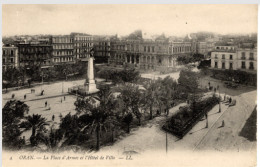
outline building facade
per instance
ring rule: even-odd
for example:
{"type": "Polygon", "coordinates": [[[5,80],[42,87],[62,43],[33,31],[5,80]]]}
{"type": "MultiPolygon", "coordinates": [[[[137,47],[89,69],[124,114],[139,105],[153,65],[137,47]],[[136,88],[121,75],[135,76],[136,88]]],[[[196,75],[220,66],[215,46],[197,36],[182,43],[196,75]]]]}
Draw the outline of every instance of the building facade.
{"type": "Polygon", "coordinates": [[[257,69],[257,49],[255,48],[238,48],[235,46],[216,46],[214,51],[212,51],[211,56],[211,68],[227,70],[227,69],[232,70],[240,70],[250,72],[255,72],[257,69]]]}
{"type": "Polygon", "coordinates": [[[257,48],[239,48],[237,51],[237,69],[248,71],[257,71],[257,48]]]}
{"type": "Polygon", "coordinates": [[[209,47],[207,42],[197,42],[197,47],[196,45],[197,53],[200,54],[201,54],[205,56],[208,54],[208,47],[209,47]]]}
{"type": "Polygon", "coordinates": [[[108,59],[109,59],[111,52],[110,54],[111,50],[111,43],[110,38],[104,37],[97,37],[93,38],[94,42],[94,46],[93,46],[95,53],[94,51],[95,62],[98,63],[108,63],[108,59]]]}
{"type": "Polygon", "coordinates": [[[91,35],[80,33],[71,33],[71,36],[73,40],[72,42],[74,43],[74,52],[73,50],[74,58],[75,60],[79,60],[84,59],[90,57],[90,51],[93,46],[93,37],[91,35]]]}
{"type": "Polygon", "coordinates": [[[121,40],[111,41],[111,55],[109,59],[109,63],[112,64],[122,65],[123,64],[129,64],[135,67],[142,69],[149,70],[149,69],[154,70],[164,70],[174,68],[176,67],[177,63],[176,61],[178,56],[190,55],[194,53],[195,43],[191,42],[172,42],[167,38],[162,35],[158,37],[154,40],[149,40],[137,38],[138,39],[127,39],[121,40]]]}
{"type": "Polygon", "coordinates": [[[2,67],[3,71],[4,71],[9,68],[18,68],[19,66],[18,48],[19,47],[16,47],[12,45],[10,46],[2,46],[2,67]]]}
{"type": "Polygon", "coordinates": [[[23,43],[25,44],[20,44],[18,45],[19,57],[19,65],[23,67],[40,66],[40,67],[47,66],[51,66],[52,64],[52,47],[50,44],[34,43],[23,43]]]}
{"type": "Polygon", "coordinates": [[[61,36],[53,36],[51,42],[52,40],[52,55],[53,59],[52,59],[54,64],[56,65],[61,64],[71,64],[75,63],[76,56],[74,56],[74,46],[73,37],[69,35],[63,35],[61,36]]]}

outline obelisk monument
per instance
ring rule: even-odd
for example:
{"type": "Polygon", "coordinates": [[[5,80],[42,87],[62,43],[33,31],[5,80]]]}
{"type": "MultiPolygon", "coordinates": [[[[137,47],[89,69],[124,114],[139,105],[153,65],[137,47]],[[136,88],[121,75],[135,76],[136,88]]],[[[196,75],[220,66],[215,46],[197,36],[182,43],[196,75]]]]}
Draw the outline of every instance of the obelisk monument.
{"type": "Polygon", "coordinates": [[[94,59],[93,54],[94,56],[94,51],[92,48],[90,52],[90,57],[88,59],[88,80],[86,84],[86,93],[89,94],[95,93],[99,91],[96,87],[96,85],[94,75],[94,59]]]}

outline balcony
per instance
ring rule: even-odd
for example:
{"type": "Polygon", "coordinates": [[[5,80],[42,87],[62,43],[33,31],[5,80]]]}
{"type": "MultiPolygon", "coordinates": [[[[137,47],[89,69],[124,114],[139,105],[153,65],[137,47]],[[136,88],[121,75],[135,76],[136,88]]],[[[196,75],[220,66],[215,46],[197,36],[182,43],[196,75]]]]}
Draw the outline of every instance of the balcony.
{"type": "Polygon", "coordinates": [[[250,57],[249,60],[254,60],[254,57],[250,57]]]}
{"type": "Polygon", "coordinates": [[[246,60],[246,57],[241,57],[241,60],[246,60]]]}

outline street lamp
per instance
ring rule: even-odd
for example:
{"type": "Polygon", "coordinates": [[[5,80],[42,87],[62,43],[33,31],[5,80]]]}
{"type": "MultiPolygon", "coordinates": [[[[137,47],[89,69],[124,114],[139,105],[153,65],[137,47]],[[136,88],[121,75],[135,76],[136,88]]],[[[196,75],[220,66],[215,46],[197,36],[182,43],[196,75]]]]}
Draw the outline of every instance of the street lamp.
{"type": "MultiPolygon", "coordinates": [[[[64,93],[64,81],[62,81],[62,93],[64,93]]],[[[64,69],[63,73],[64,73],[66,77],[66,81],[67,79],[66,70],[64,69]]]]}
{"type": "Polygon", "coordinates": [[[217,87],[219,91],[219,113],[221,113],[221,100],[220,93],[219,84],[217,87]]]}
{"type": "Polygon", "coordinates": [[[166,155],[168,151],[168,145],[167,134],[167,130],[166,133],[166,155]]]}
{"type": "Polygon", "coordinates": [[[41,89],[41,93],[42,91],[43,79],[43,70],[42,73],[42,80],[41,89]]]}
{"type": "Polygon", "coordinates": [[[208,116],[206,111],[205,115],[206,121],[206,128],[208,128],[208,116]]]}

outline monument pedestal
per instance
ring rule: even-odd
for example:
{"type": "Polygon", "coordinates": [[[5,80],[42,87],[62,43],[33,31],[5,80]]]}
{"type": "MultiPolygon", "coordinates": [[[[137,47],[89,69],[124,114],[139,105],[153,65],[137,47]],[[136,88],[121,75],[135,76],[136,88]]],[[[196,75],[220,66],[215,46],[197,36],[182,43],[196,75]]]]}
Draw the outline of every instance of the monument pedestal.
{"type": "Polygon", "coordinates": [[[93,57],[90,57],[88,61],[88,82],[86,84],[86,94],[90,94],[95,93],[99,91],[96,87],[96,84],[94,78],[93,62],[93,57]]]}

